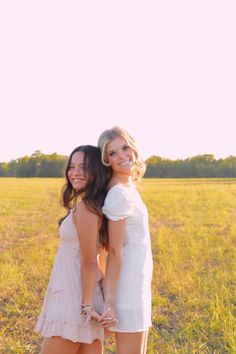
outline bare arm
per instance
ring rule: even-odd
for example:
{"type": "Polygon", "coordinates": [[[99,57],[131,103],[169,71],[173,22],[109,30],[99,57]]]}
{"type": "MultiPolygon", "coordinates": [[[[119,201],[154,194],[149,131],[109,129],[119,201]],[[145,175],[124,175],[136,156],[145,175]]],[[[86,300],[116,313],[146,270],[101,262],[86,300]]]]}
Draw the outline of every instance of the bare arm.
{"type": "Polygon", "coordinates": [[[80,202],[76,209],[75,216],[75,222],[77,230],[79,240],[80,244],[81,256],[81,268],[82,290],[82,302],[85,304],[93,304],[94,288],[95,290],[97,267],[97,249],[98,227],[99,220],[98,216],[89,211],[86,206],[84,202],[80,202]]]}
{"type": "Polygon", "coordinates": [[[121,265],[122,261],[122,248],[124,239],[125,229],[125,220],[113,221],[109,220],[108,228],[109,238],[109,248],[107,265],[106,269],[105,286],[105,302],[114,302],[117,284],[120,272],[121,265]]]}
{"type": "Polygon", "coordinates": [[[121,267],[122,263],[122,248],[124,239],[125,229],[125,220],[113,221],[109,220],[108,228],[109,238],[109,247],[107,265],[106,269],[105,284],[105,305],[104,309],[100,323],[103,327],[109,327],[117,323],[117,321],[114,306],[117,284],[119,277],[121,267]]]}

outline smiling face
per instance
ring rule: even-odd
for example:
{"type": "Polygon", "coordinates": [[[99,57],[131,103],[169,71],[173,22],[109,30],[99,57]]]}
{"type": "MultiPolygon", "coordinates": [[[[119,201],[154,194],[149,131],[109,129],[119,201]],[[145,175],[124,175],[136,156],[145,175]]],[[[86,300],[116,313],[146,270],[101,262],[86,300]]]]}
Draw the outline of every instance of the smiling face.
{"type": "Polygon", "coordinates": [[[87,179],[85,175],[85,170],[86,166],[84,164],[84,152],[80,151],[76,151],[72,156],[68,171],[68,177],[71,184],[74,189],[79,191],[85,187],[88,181],[88,177],[87,179]]]}
{"type": "Polygon", "coordinates": [[[106,149],[106,159],[107,161],[110,165],[112,169],[113,173],[125,175],[132,175],[132,171],[135,161],[135,156],[134,152],[127,143],[125,139],[121,136],[117,136],[107,144],[106,149]]]}

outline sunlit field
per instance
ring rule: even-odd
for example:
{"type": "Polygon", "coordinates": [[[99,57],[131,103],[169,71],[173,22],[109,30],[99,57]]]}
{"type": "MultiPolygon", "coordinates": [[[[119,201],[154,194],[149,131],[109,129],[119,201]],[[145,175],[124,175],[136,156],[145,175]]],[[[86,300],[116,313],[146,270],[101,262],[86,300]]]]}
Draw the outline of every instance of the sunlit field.
{"type": "MultiPolygon", "coordinates": [[[[150,331],[148,343],[148,354],[191,353],[236,353],[235,313],[236,291],[235,285],[236,275],[235,267],[236,261],[235,247],[236,239],[236,179],[211,179],[207,180],[191,179],[145,179],[137,186],[149,210],[149,216],[154,262],[153,293],[153,325],[150,331]]],[[[0,353],[35,353],[39,353],[42,338],[34,330],[48,281],[59,240],[58,236],[57,221],[65,213],[59,202],[62,179],[28,179],[0,178],[0,353]]],[[[104,353],[109,354],[115,353],[114,341],[111,337],[105,344],[104,353]]]]}

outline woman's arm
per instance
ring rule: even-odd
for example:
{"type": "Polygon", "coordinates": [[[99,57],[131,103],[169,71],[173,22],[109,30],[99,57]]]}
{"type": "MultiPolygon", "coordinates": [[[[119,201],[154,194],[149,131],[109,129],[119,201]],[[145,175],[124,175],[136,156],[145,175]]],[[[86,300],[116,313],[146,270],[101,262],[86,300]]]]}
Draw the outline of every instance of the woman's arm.
{"type": "Polygon", "coordinates": [[[105,302],[114,302],[115,298],[117,282],[119,277],[122,260],[122,248],[124,239],[125,229],[125,220],[113,221],[109,220],[108,226],[109,242],[109,247],[107,265],[106,269],[105,286],[105,302]]]}
{"type": "Polygon", "coordinates": [[[105,305],[104,310],[102,316],[101,325],[105,327],[110,327],[109,319],[113,319],[113,324],[115,324],[116,320],[114,305],[117,284],[119,277],[122,261],[122,248],[124,239],[125,229],[125,220],[113,221],[109,220],[108,228],[109,240],[109,247],[107,264],[106,268],[105,283],[105,305]]]}
{"type": "Polygon", "coordinates": [[[77,230],[79,240],[80,244],[81,258],[81,268],[82,290],[82,303],[88,305],[92,305],[93,303],[94,291],[96,282],[97,264],[97,248],[99,217],[90,211],[88,209],[83,201],[78,204],[76,209],[75,216],[75,222],[77,230]]]}

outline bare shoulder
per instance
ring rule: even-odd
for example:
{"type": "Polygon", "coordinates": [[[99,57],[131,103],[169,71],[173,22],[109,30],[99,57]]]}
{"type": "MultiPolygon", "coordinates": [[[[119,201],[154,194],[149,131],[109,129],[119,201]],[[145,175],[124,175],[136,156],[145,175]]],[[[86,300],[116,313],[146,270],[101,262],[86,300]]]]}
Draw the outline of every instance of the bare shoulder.
{"type": "Polygon", "coordinates": [[[89,223],[87,224],[94,223],[98,223],[99,219],[98,215],[97,215],[90,210],[87,205],[84,201],[81,201],[77,206],[74,213],[75,217],[75,221],[79,223],[89,223]]]}

